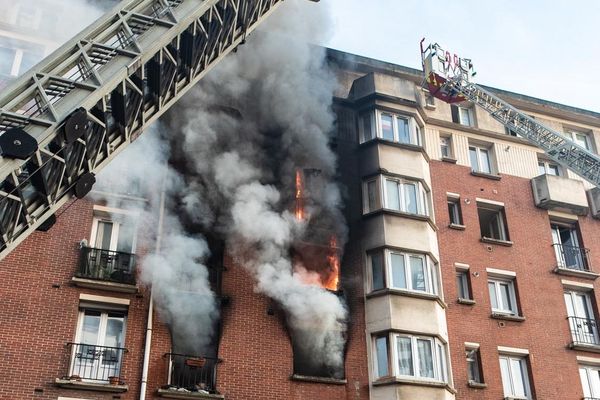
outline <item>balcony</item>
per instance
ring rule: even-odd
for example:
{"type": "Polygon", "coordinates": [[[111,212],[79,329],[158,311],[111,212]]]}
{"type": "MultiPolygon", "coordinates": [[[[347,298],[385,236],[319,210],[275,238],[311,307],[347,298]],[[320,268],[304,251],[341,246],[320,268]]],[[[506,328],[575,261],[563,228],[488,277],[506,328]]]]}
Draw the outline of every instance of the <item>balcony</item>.
{"type": "Polygon", "coordinates": [[[221,362],[218,358],[171,353],[168,353],[164,356],[167,361],[169,374],[167,378],[168,384],[158,390],[158,395],[165,398],[198,399],[221,399],[225,398],[216,391],[216,366],[221,362]]]}
{"type": "Polygon", "coordinates": [[[589,249],[580,247],[560,244],[553,244],[553,246],[557,262],[557,266],[555,272],[560,274],[576,276],[584,278],[596,279],[599,275],[591,271],[591,267],[589,253],[589,249]]]}
{"type": "Polygon", "coordinates": [[[570,345],[570,348],[580,350],[596,352],[600,352],[600,340],[598,334],[598,324],[596,320],[587,318],[571,316],[567,317],[573,341],[570,345]]]}
{"type": "Polygon", "coordinates": [[[531,179],[535,204],[538,207],[550,210],[572,213],[578,215],[587,215],[589,209],[587,197],[583,183],[580,181],[557,176],[544,174],[531,179]]]}
{"type": "Polygon", "coordinates": [[[57,386],[78,389],[103,391],[114,392],[124,392],[129,388],[124,382],[121,375],[123,357],[128,349],[116,347],[101,346],[79,343],[67,343],[67,346],[70,350],[70,365],[68,374],[55,381],[57,386]]]}
{"type": "Polygon", "coordinates": [[[85,247],[81,248],[79,269],[76,273],[73,281],[77,286],[87,287],[132,293],[136,291],[135,270],[135,254],[95,248],[85,247]]]}

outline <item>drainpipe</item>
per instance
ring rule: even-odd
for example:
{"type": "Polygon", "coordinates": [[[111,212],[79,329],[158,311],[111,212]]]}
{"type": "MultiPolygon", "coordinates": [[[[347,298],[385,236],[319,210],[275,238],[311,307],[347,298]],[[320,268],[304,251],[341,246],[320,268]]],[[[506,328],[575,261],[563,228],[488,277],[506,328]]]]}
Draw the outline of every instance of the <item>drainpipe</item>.
{"type": "MultiPolygon", "coordinates": [[[[142,371],[142,376],[140,388],[140,395],[139,400],[145,400],[146,396],[149,366],[153,325],[153,297],[152,284],[150,287],[150,294],[145,343],[144,352],[142,371]]],[[[164,219],[165,199],[165,190],[167,169],[165,166],[165,171],[163,176],[161,192],[160,196],[159,213],[155,251],[157,255],[160,251],[164,219]]]]}

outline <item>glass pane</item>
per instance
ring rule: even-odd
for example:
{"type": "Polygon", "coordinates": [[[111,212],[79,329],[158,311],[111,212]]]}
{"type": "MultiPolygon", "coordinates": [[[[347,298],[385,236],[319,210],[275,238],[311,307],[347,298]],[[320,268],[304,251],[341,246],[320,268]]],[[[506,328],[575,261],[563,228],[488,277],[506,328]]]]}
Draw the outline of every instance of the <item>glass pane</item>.
{"type": "Polygon", "coordinates": [[[457,275],[457,289],[458,295],[460,298],[467,299],[469,298],[468,293],[467,282],[466,273],[464,272],[458,272],[457,275]]]}
{"type": "Polygon", "coordinates": [[[116,251],[127,253],[133,253],[133,241],[135,233],[135,222],[127,219],[124,223],[120,224],[119,229],[117,247],[116,251]]]}
{"type": "Polygon", "coordinates": [[[377,337],[376,340],[377,374],[378,377],[387,376],[389,375],[389,368],[387,344],[387,337],[377,337]]]}
{"type": "Polygon", "coordinates": [[[390,256],[391,261],[392,277],[392,284],[394,288],[401,288],[403,289],[407,288],[406,282],[406,278],[404,256],[401,254],[395,253],[391,253],[390,256]]]}
{"type": "Polygon", "coordinates": [[[386,114],[382,114],[381,117],[381,123],[382,137],[387,140],[394,140],[393,125],[392,127],[393,121],[393,117],[390,115],[386,114]]]}
{"type": "Polygon", "coordinates": [[[384,280],[383,261],[383,257],[381,253],[375,253],[371,255],[372,273],[372,285],[373,285],[372,289],[375,290],[384,288],[384,280]]]}
{"type": "Polygon", "coordinates": [[[549,164],[548,167],[548,174],[558,176],[559,174],[559,168],[558,166],[553,164],[549,164]]]}
{"type": "Polygon", "coordinates": [[[414,376],[414,372],[412,362],[412,356],[411,339],[404,337],[397,337],[398,361],[399,374],[402,375],[414,376]]]}
{"type": "Polygon", "coordinates": [[[489,282],[488,285],[492,309],[498,309],[497,295],[496,292],[496,286],[494,282],[489,282]]]}
{"type": "Polygon", "coordinates": [[[476,382],[480,382],[479,372],[478,355],[477,350],[472,350],[468,352],[467,360],[468,368],[468,379],[476,382]]]}
{"type": "Polygon", "coordinates": [[[480,171],[480,170],[477,153],[477,149],[474,147],[469,147],[469,154],[471,167],[473,171],[480,171]]]}
{"type": "Polygon", "coordinates": [[[81,335],[80,342],[86,344],[97,345],[98,343],[100,320],[100,313],[92,311],[86,311],[84,316],[81,335]]]}
{"type": "Polygon", "coordinates": [[[112,222],[104,221],[99,221],[98,224],[95,244],[96,248],[106,249],[106,250],[110,249],[111,240],[113,224],[112,222]]]}
{"type": "Polygon", "coordinates": [[[470,110],[466,108],[459,108],[461,124],[469,126],[471,126],[470,110]]]}
{"type": "Polygon", "coordinates": [[[404,192],[404,211],[415,214],[418,212],[417,203],[417,189],[415,184],[403,184],[404,192]]]}
{"type": "Polygon", "coordinates": [[[376,209],[377,209],[377,182],[375,181],[371,181],[367,183],[368,208],[368,211],[372,211],[376,209]]]}
{"type": "Polygon", "coordinates": [[[513,394],[510,375],[508,359],[505,357],[501,357],[500,359],[501,375],[504,393],[505,396],[509,396],[513,394]]]}
{"type": "Polygon", "coordinates": [[[546,173],[545,164],[544,162],[538,162],[538,173],[540,174],[544,174],[546,173]]]}
{"type": "Polygon", "coordinates": [[[593,369],[589,368],[588,371],[588,376],[590,384],[591,392],[591,396],[596,398],[600,398],[600,373],[597,369],[593,369]]]}
{"type": "Polygon", "coordinates": [[[483,149],[479,149],[480,161],[481,172],[487,173],[491,173],[491,166],[490,162],[489,153],[487,150],[483,149]]]}
{"type": "Polygon", "coordinates": [[[386,180],[386,208],[396,210],[400,210],[400,202],[398,188],[398,182],[390,180],[386,180]]]}
{"type": "Polygon", "coordinates": [[[526,377],[524,375],[523,360],[511,358],[510,361],[512,379],[513,389],[513,394],[517,396],[521,396],[526,397],[525,382],[526,377]]]}
{"type": "Polygon", "coordinates": [[[579,368],[580,377],[583,390],[584,394],[584,397],[588,398],[589,397],[593,397],[591,386],[590,382],[588,378],[587,369],[585,368],[579,368]]]}
{"type": "Polygon", "coordinates": [[[510,290],[510,284],[508,283],[500,283],[500,292],[501,300],[502,304],[500,308],[506,311],[514,311],[511,299],[510,290]]]}
{"type": "Polygon", "coordinates": [[[412,256],[410,257],[411,281],[413,290],[426,291],[425,276],[425,272],[423,260],[421,257],[416,257],[412,256]]]}
{"type": "Polygon", "coordinates": [[[588,150],[589,150],[589,148],[588,139],[586,134],[579,133],[575,133],[574,136],[574,141],[581,146],[588,150]]]}
{"type": "Polygon", "coordinates": [[[417,343],[419,366],[419,376],[423,377],[434,378],[433,358],[432,353],[432,344],[430,340],[417,339],[417,343]]]}
{"type": "Polygon", "coordinates": [[[448,209],[449,213],[450,223],[455,224],[460,224],[460,222],[458,210],[458,205],[457,203],[452,201],[448,201],[448,209]]]}
{"type": "Polygon", "coordinates": [[[23,74],[40,61],[44,58],[42,49],[30,49],[32,50],[23,51],[23,54],[19,70],[19,74],[23,74]]]}
{"type": "Polygon", "coordinates": [[[121,347],[123,343],[122,339],[124,320],[124,318],[120,317],[109,317],[107,321],[106,334],[104,344],[105,346],[114,347],[121,347]]]}
{"type": "Polygon", "coordinates": [[[399,117],[396,119],[397,123],[397,128],[399,137],[399,141],[402,143],[412,143],[410,136],[409,124],[407,119],[401,118],[399,117]]]}
{"type": "Polygon", "coordinates": [[[371,122],[372,114],[368,114],[363,116],[362,120],[363,124],[363,137],[364,141],[370,140],[373,138],[372,131],[372,127],[371,122]]]}
{"type": "Polygon", "coordinates": [[[10,75],[12,70],[13,63],[15,55],[15,50],[3,47],[0,47],[0,74],[5,75],[10,75]]]}

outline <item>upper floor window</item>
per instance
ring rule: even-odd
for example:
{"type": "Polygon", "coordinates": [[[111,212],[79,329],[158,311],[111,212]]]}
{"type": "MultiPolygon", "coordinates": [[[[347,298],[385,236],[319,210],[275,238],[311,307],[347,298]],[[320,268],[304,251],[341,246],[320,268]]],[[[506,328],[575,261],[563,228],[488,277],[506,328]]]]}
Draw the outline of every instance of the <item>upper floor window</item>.
{"type": "Polygon", "coordinates": [[[509,241],[509,237],[507,227],[504,207],[500,205],[488,203],[483,203],[477,202],[477,208],[480,226],[481,237],[483,238],[504,241],[509,241]]]}
{"type": "Polygon", "coordinates": [[[588,399],[592,400],[596,399],[600,399],[600,368],[596,366],[597,367],[587,366],[579,366],[579,372],[584,395],[584,399],[588,399]]]}
{"type": "Polygon", "coordinates": [[[107,217],[98,217],[94,217],[91,239],[91,247],[105,250],[109,250],[126,253],[134,253],[135,235],[135,223],[132,219],[124,217],[111,219],[107,217]]]}
{"type": "Polygon", "coordinates": [[[465,269],[457,269],[456,272],[457,292],[459,300],[460,299],[468,300],[472,300],[472,296],[471,291],[469,275],[469,270],[465,269]]]}
{"type": "Polygon", "coordinates": [[[429,215],[429,193],[421,182],[392,177],[381,176],[368,181],[363,184],[364,196],[364,212],[368,213],[381,208],[419,215],[429,215]]]}
{"type": "Polygon", "coordinates": [[[375,371],[375,377],[395,376],[401,378],[414,378],[432,381],[447,382],[446,345],[436,338],[425,336],[392,333],[374,337],[375,371]]]}
{"type": "Polygon", "coordinates": [[[471,126],[471,127],[475,126],[474,115],[472,107],[467,107],[451,105],[452,121],[460,124],[466,126],[471,126]]]}
{"type": "Polygon", "coordinates": [[[500,355],[500,361],[501,375],[504,393],[505,398],[528,399],[532,398],[529,382],[526,359],[522,357],[504,355],[500,355]]]}
{"type": "Polygon", "coordinates": [[[440,149],[441,157],[444,158],[448,159],[452,159],[454,155],[453,153],[452,146],[452,138],[449,136],[440,136],[440,149]]]}
{"type": "Polygon", "coordinates": [[[502,278],[490,278],[488,281],[488,285],[490,297],[492,312],[497,313],[513,315],[518,315],[518,311],[516,297],[516,293],[514,283],[514,279],[502,278]]]}
{"type": "Polygon", "coordinates": [[[460,203],[460,197],[448,196],[447,201],[449,217],[450,225],[459,226],[463,225],[461,208],[460,203]]]}
{"type": "Polygon", "coordinates": [[[478,383],[480,384],[484,382],[483,377],[480,358],[480,354],[479,347],[466,347],[465,351],[466,355],[467,369],[468,379],[469,383],[478,383]]]}
{"type": "Polygon", "coordinates": [[[579,228],[577,223],[568,224],[561,221],[551,221],[551,231],[554,249],[558,267],[580,270],[589,270],[587,256],[587,250],[580,245],[580,237],[579,228]]]}
{"type": "Polygon", "coordinates": [[[493,173],[492,168],[492,164],[491,160],[490,149],[484,147],[473,145],[469,145],[469,151],[470,163],[472,171],[477,172],[489,174],[493,173]]]}
{"type": "Polygon", "coordinates": [[[403,143],[421,146],[421,133],[420,128],[413,117],[377,110],[361,115],[360,119],[359,128],[361,143],[377,138],[398,143],[403,143]]]}
{"type": "Polygon", "coordinates": [[[371,289],[376,290],[384,288],[400,289],[433,294],[437,294],[437,285],[438,280],[437,275],[437,268],[431,259],[427,255],[404,252],[388,249],[370,252],[368,256],[368,261],[370,266],[371,280],[371,289]]]}
{"type": "Polygon", "coordinates": [[[579,344],[596,345],[600,344],[597,322],[594,315],[592,300],[592,296],[588,292],[584,292],[571,290],[564,291],[565,302],[567,310],[567,315],[572,336],[573,342],[579,344]]]}
{"type": "Polygon", "coordinates": [[[540,175],[545,174],[557,176],[560,176],[561,174],[560,166],[558,164],[551,161],[545,160],[539,160],[538,163],[538,171],[540,175]]]}
{"type": "Polygon", "coordinates": [[[587,150],[592,151],[592,140],[589,134],[585,132],[581,132],[573,130],[568,130],[566,134],[569,137],[577,144],[581,146],[587,150]]]}

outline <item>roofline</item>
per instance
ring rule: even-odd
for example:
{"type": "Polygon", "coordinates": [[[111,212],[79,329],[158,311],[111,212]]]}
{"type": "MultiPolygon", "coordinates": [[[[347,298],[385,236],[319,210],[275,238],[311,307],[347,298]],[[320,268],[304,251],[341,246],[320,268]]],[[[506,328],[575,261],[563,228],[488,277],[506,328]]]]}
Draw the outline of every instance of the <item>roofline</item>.
{"type": "MultiPolygon", "coordinates": [[[[356,68],[368,72],[374,71],[388,73],[398,74],[411,78],[416,81],[420,81],[424,78],[422,70],[404,66],[371,58],[342,51],[330,48],[326,48],[327,59],[335,63],[342,65],[352,65],[356,68]]],[[[595,118],[600,118],[600,112],[593,111],[542,99],[493,87],[480,84],[481,87],[503,97],[540,106],[553,108],[560,111],[579,114],[595,118]]]]}

